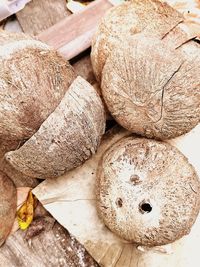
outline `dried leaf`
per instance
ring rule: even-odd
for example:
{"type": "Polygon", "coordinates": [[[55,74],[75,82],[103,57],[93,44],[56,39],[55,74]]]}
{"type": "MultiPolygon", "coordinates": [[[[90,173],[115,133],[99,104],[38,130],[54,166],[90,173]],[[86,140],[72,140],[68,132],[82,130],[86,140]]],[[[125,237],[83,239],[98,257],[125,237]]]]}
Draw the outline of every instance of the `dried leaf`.
{"type": "MultiPolygon", "coordinates": [[[[17,190],[17,209],[18,211],[21,207],[26,201],[28,197],[28,195],[31,189],[30,187],[18,187],[17,190]]],[[[11,234],[16,232],[19,228],[18,218],[16,216],[11,232],[11,234]]]]}
{"type": "Polygon", "coordinates": [[[17,212],[17,216],[18,222],[20,229],[25,230],[27,229],[33,220],[34,212],[34,210],[37,204],[37,200],[35,196],[34,197],[31,191],[30,191],[28,195],[27,200],[25,202],[17,212]]]}

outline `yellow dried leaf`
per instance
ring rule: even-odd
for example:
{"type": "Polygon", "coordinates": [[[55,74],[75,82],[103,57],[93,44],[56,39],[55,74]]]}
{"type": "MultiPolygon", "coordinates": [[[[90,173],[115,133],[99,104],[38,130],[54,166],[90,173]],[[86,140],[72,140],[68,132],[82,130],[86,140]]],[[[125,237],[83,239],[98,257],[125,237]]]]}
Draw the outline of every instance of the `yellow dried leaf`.
{"type": "Polygon", "coordinates": [[[26,200],[24,203],[17,212],[17,218],[20,229],[25,230],[28,228],[31,223],[33,219],[34,214],[34,210],[37,204],[37,200],[35,196],[34,197],[31,191],[30,191],[26,200]]]}

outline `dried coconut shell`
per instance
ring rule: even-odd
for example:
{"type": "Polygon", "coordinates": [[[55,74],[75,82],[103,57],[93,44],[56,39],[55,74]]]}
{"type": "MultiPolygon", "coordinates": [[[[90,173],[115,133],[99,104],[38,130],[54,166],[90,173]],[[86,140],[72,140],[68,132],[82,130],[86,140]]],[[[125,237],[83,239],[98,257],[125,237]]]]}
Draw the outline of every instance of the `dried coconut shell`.
{"type": "Polygon", "coordinates": [[[200,52],[200,45],[192,41],[187,43],[175,50],[170,46],[156,38],[145,37],[141,35],[131,39],[130,42],[123,46],[115,49],[107,60],[102,75],[102,91],[105,102],[111,114],[117,121],[122,126],[132,132],[152,138],[161,139],[167,139],[176,137],[188,132],[198,124],[200,117],[200,52]]]}
{"type": "Polygon", "coordinates": [[[51,178],[59,176],[63,174],[67,171],[80,165],[95,153],[100,143],[101,138],[105,130],[105,117],[103,105],[99,96],[93,87],[81,77],[77,77],[74,81],[63,98],[60,104],[41,126],[37,133],[30,138],[26,143],[17,150],[6,153],[6,158],[14,168],[31,177],[44,178],[51,178]]]}
{"type": "Polygon", "coordinates": [[[36,132],[45,119],[51,114],[60,102],[65,93],[75,77],[74,71],[68,62],[67,62],[55,51],[45,44],[27,37],[23,34],[15,34],[2,31],[0,33],[0,155],[19,146],[36,132]]]}
{"type": "Polygon", "coordinates": [[[9,234],[12,228],[14,222],[16,210],[17,208],[17,196],[16,189],[12,182],[7,175],[0,171],[0,246],[2,245],[9,234]]]}
{"type": "Polygon", "coordinates": [[[110,55],[115,48],[120,47],[131,37],[139,33],[143,33],[151,36],[155,36],[161,39],[180,23],[184,20],[183,15],[168,5],[167,3],[156,0],[135,0],[126,2],[109,10],[102,20],[93,39],[91,57],[94,72],[97,79],[99,82],[101,79],[101,74],[106,60],[110,55]]]}
{"type": "Polygon", "coordinates": [[[165,245],[174,241],[189,233],[197,217],[200,207],[200,182],[193,166],[189,163],[187,158],[176,148],[166,143],[131,136],[122,139],[109,148],[105,153],[99,166],[96,188],[97,202],[98,213],[109,229],[125,240],[135,243],[147,246],[165,245]]]}

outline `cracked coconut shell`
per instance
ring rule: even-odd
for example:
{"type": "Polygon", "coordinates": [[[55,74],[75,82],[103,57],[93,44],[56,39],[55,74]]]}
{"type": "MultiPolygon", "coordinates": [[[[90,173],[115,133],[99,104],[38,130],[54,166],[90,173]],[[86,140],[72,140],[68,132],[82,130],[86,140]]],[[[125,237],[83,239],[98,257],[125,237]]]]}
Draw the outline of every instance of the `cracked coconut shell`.
{"type": "Polygon", "coordinates": [[[0,171],[0,246],[3,244],[10,232],[12,228],[14,222],[17,206],[17,196],[16,189],[14,185],[7,175],[0,171]]]}
{"type": "Polygon", "coordinates": [[[96,77],[98,81],[101,81],[102,70],[105,64],[106,60],[117,47],[123,47],[124,43],[128,40],[128,38],[141,33],[156,37],[161,39],[170,32],[174,33],[173,30],[176,26],[176,29],[175,35],[184,39],[187,38],[181,28],[177,30],[177,26],[182,23],[184,19],[182,15],[166,3],[156,0],[135,0],[126,2],[109,10],[103,18],[94,37],[92,45],[91,57],[93,69],[96,77]]]}
{"type": "Polygon", "coordinates": [[[116,49],[108,59],[104,67],[102,78],[102,93],[106,104],[111,114],[117,121],[121,125],[130,131],[147,137],[159,139],[167,139],[176,137],[188,132],[198,124],[200,117],[200,47],[198,43],[191,41],[184,44],[177,49],[174,49],[166,43],[156,38],[145,37],[141,35],[131,39],[131,41],[122,47],[116,49]]]}
{"type": "Polygon", "coordinates": [[[104,154],[99,168],[96,189],[98,214],[108,228],[122,238],[128,241],[147,246],[154,246],[167,244],[176,240],[189,233],[195,221],[200,209],[200,183],[197,175],[192,165],[189,164],[187,158],[176,148],[166,143],[147,139],[132,136],[122,139],[109,148],[104,154]]]}
{"type": "Polygon", "coordinates": [[[88,159],[91,155],[95,153],[100,143],[101,138],[105,130],[105,115],[103,105],[101,100],[95,89],[86,81],[82,77],[77,77],[71,85],[60,103],[53,113],[49,116],[36,133],[17,150],[6,153],[6,160],[16,169],[29,176],[39,178],[51,178],[59,176],[72,169],[80,165],[88,159]]]}
{"type": "Polygon", "coordinates": [[[6,152],[19,146],[36,132],[45,119],[53,112],[62,99],[65,93],[75,77],[74,71],[68,62],[61,57],[58,53],[45,44],[30,38],[23,34],[17,34],[0,31],[0,157],[6,152]]]}

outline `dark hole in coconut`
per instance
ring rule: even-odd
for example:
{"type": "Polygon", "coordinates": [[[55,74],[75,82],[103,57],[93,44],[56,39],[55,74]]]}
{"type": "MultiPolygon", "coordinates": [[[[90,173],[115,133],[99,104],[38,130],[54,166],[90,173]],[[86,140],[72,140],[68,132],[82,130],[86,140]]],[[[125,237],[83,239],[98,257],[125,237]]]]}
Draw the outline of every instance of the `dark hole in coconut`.
{"type": "Polygon", "coordinates": [[[192,40],[194,41],[199,44],[200,44],[200,40],[195,38],[192,40]]]}
{"type": "Polygon", "coordinates": [[[142,181],[141,181],[139,176],[137,175],[132,175],[130,178],[130,182],[134,185],[140,184],[142,181]]]}
{"type": "Polygon", "coordinates": [[[141,213],[150,213],[152,211],[152,207],[150,203],[146,202],[142,202],[140,205],[139,209],[141,213]]]}
{"type": "Polygon", "coordinates": [[[118,207],[122,207],[123,203],[123,200],[121,198],[117,198],[116,203],[116,204],[118,207]]]}

